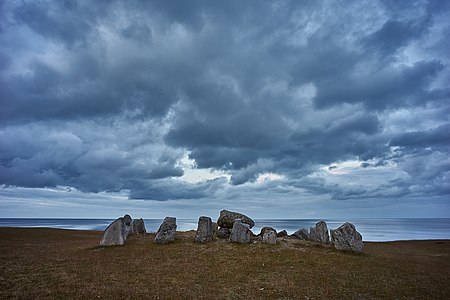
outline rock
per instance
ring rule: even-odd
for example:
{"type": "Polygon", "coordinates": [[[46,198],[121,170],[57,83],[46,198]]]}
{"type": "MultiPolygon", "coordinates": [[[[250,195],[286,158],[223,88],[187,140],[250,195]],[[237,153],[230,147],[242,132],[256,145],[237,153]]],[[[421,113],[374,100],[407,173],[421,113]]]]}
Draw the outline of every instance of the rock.
{"type": "Polygon", "coordinates": [[[250,243],[251,240],[251,236],[250,225],[244,223],[239,219],[237,219],[234,223],[230,236],[230,241],[244,244],[246,243],[250,243]]]}
{"type": "Polygon", "coordinates": [[[110,224],[105,230],[99,245],[104,246],[122,245],[126,242],[131,226],[131,218],[129,215],[125,215],[125,216],[117,219],[110,224]]]}
{"type": "Polygon", "coordinates": [[[269,227],[265,227],[265,231],[261,230],[262,236],[262,241],[263,243],[272,244],[276,244],[277,242],[277,233],[275,229],[269,227]]]}
{"type": "Polygon", "coordinates": [[[229,228],[233,228],[235,220],[240,219],[242,224],[243,223],[248,224],[251,229],[254,225],[254,221],[250,218],[249,217],[239,213],[226,210],[221,210],[219,218],[217,222],[219,227],[229,228]]]}
{"type": "Polygon", "coordinates": [[[155,243],[163,244],[168,243],[174,240],[177,226],[176,223],[176,218],[174,217],[166,217],[160,226],[156,234],[155,240],[155,243]]]}
{"type": "Polygon", "coordinates": [[[262,236],[253,234],[254,233],[250,230],[251,233],[250,240],[251,243],[255,243],[262,242],[263,238],[262,240],[262,236]]]}
{"type": "Polygon", "coordinates": [[[260,232],[259,235],[262,236],[263,236],[266,231],[275,231],[276,234],[276,230],[274,228],[270,227],[263,227],[260,232]]]}
{"type": "Polygon", "coordinates": [[[130,215],[126,214],[125,216],[124,214],[123,220],[125,224],[130,225],[132,221],[132,219],[130,215]]]}
{"type": "Polygon", "coordinates": [[[203,243],[211,241],[213,237],[212,232],[213,231],[212,226],[212,222],[211,218],[205,216],[201,216],[198,221],[198,226],[195,238],[195,242],[203,243]]]}
{"type": "Polygon", "coordinates": [[[310,239],[310,235],[308,231],[309,230],[305,228],[301,228],[291,235],[299,239],[304,240],[308,240],[310,239]]]}
{"type": "Polygon", "coordinates": [[[286,237],[288,235],[286,230],[283,230],[277,233],[277,237],[286,237]]]}
{"type": "Polygon", "coordinates": [[[131,232],[133,234],[138,234],[138,235],[142,234],[146,234],[146,230],[145,226],[144,221],[141,217],[140,219],[135,219],[132,221],[131,232]]]}
{"type": "Polygon", "coordinates": [[[218,229],[217,233],[217,237],[220,239],[224,239],[229,238],[231,233],[231,229],[226,228],[222,228],[222,227],[218,229]]]}
{"type": "Polygon", "coordinates": [[[126,214],[123,218],[124,233],[127,237],[131,234],[132,228],[132,219],[130,215],[126,214]]]}
{"type": "Polygon", "coordinates": [[[322,221],[319,221],[315,226],[310,228],[310,240],[316,242],[325,244],[330,242],[329,238],[329,234],[326,222],[322,221]]]}
{"type": "Polygon", "coordinates": [[[334,230],[331,230],[332,243],[333,243],[336,249],[345,251],[362,252],[364,244],[363,243],[361,234],[357,231],[354,225],[348,222],[346,222],[338,228],[334,230]]]}

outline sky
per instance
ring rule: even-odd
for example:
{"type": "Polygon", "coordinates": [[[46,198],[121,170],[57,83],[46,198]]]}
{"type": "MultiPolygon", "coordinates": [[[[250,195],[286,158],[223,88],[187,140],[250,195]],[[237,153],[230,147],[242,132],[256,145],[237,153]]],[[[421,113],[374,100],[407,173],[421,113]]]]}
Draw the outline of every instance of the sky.
{"type": "Polygon", "coordinates": [[[201,215],[217,217],[221,209],[239,211],[255,218],[325,218],[450,217],[450,1],[393,0],[343,1],[178,1],[2,0],[0,4],[0,217],[114,218],[129,212],[133,217],[160,218],[169,215],[181,218],[196,218],[201,215]]]}

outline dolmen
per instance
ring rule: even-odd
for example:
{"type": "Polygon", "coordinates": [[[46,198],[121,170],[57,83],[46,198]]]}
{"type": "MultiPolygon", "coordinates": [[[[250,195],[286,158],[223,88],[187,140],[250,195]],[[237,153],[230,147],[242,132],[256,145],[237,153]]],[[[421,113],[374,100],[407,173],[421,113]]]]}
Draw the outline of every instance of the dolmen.
{"type": "Polygon", "coordinates": [[[348,222],[342,225],[338,228],[334,230],[330,230],[331,234],[331,240],[328,230],[327,225],[325,221],[318,221],[314,227],[310,227],[309,233],[307,228],[302,228],[293,233],[292,236],[302,240],[311,241],[316,243],[327,244],[333,244],[337,250],[355,252],[362,252],[363,247],[363,243],[361,234],[357,231],[354,225],[348,222]]]}
{"type": "Polygon", "coordinates": [[[105,230],[103,234],[102,238],[100,242],[100,246],[106,246],[123,245],[126,241],[131,231],[131,227],[132,219],[127,213],[125,216],[117,219],[110,224],[105,230]]]}
{"type": "Polygon", "coordinates": [[[198,221],[198,225],[196,233],[195,240],[194,241],[198,243],[204,243],[212,241],[213,237],[213,223],[210,217],[202,216],[201,216],[198,221]]]}
{"type": "MultiPolygon", "coordinates": [[[[268,244],[277,244],[279,238],[288,236],[286,230],[278,232],[272,227],[263,227],[258,235],[253,234],[251,229],[255,224],[253,220],[247,216],[243,214],[226,210],[222,210],[216,224],[212,222],[211,218],[206,216],[199,217],[197,229],[194,242],[199,243],[206,243],[211,241],[216,237],[224,239],[226,238],[231,242],[245,244],[257,241],[268,244]]],[[[364,245],[362,239],[362,235],[358,232],[353,224],[346,222],[338,228],[329,231],[325,221],[320,221],[308,229],[302,228],[293,233],[292,236],[298,239],[323,244],[331,244],[339,251],[362,252],[364,245]]],[[[124,245],[130,235],[146,235],[146,229],[143,219],[133,219],[127,214],[115,220],[106,228],[100,242],[100,246],[124,245]]],[[[175,240],[177,226],[175,217],[166,217],[163,221],[158,230],[153,242],[160,244],[166,244],[175,240]]]]}
{"type": "Polygon", "coordinates": [[[174,241],[176,232],[177,225],[176,224],[176,218],[174,217],[166,217],[163,221],[158,230],[155,237],[154,242],[160,244],[166,244],[171,242],[174,241]]]}
{"type": "MultiPolygon", "coordinates": [[[[236,220],[239,220],[239,224],[246,224],[249,230],[255,225],[253,220],[247,216],[243,214],[226,210],[222,210],[219,217],[217,221],[218,228],[217,233],[217,237],[223,239],[227,238],[231,238],[231,234],[236,220]]],[[[236,230],[241,230],[243,226],[237,225],[236,230]]],[[[235,232],[235,234],[233,238],[237,237],[235,232]]]]}

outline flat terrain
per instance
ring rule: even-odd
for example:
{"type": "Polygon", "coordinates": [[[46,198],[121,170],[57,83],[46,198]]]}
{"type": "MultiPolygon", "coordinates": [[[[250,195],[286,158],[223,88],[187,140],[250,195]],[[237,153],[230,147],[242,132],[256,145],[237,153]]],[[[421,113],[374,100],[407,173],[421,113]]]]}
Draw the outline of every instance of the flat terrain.
{"type": "Polygon", "coordinates": [[[34,229],[0,228],[0,299],[73,298],[99,299],[103,298],[198,299],[369,299],[377,298],[402,299],[450,299],[450,241],[414,241],[379,243],[365,243],[364,254],[340,253],[329,246],[321,246],[289,238],[281,241],[278,245],[253,244],[245,245],[231,244],[222,240],[203,245],[193,244],[194,232],[177,233],[176,242],[166,245],[153,244],[154,235],[130,237],[126,245],[106,248],[97,247],[102,233],[97,231],[81,231],[54,229],[34,229]]]}

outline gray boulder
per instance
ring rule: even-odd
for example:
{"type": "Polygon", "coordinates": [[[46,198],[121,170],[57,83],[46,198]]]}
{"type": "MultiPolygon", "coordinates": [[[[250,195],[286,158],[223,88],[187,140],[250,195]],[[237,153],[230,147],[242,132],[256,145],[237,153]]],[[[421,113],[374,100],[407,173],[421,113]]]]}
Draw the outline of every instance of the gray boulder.
{"type": "Polygon", "coordinates": [[[132,221],[133,221],[130,215],[126,214],[123,218],[123,223],[125,231],[125,233],[127,236],[131,234],[132,228],[132,221]]]}
{"type": "Polygon", "coordinates": [[[130,231],[131,225],[131,218],[129,215],[125,215],[125,216],[117,219],[110,224],[105,230],[99,245],[104,246],[122,245],[125,243],[130,231]]]}
{"type": "Polygon", "coordinates": [[[222,228],[222,227],[218,229],[217,233],[217,237],[220,239],[225,239],[229,238],[231,233],[231,229],[227,228],[222,228]]]}
{"type": "Polygon", "coordinates": [[[130,215],[126,214],[125,214],[123,218],[124,223],[125,223],[127,224],[132,222],[132,219],[130,215]]]}
{"type": "Polygon", "coordinates": [[[286,237],[288,235],[286,230],[283,230],[277,233],[277,237],[286,237]]]}
{"type": "Polygon", "coordinates": [[[254,225],[254,221],[250,218],[247,216],[240,213],[228,211],[229,210],[221,210],[219,218],[217,222],[218,226],[226,228],[233,228],[235,220],[240,219],[242,224],[243,223],[248,224],[251,229],[254,225]]]}
{"type": "Polygon", "coordinates": [[[198,226],[195,238],[195,242],[203,243],[211,241],[213,237],[213,231],[212,222],[211,218],[205,216],[201,216],[198,221],[198,226]]]}
{"type": "Polygon", "coordinates": [[[230,241],[243,244],[250,243],[251,239],[251,234],[250,227],[248,224],[244,223],[239,219],[237,219],[234,223],[230,236],[230,241]]]}
{"type": "Polygon", "coordinates": [[[354,225],[348,222],[346,222],[338,228],[334,230],[331,230],[331,234],[332,242],[337,250],[357,252],[362,252],[364,244],[363,243],[361,234],[357,231],[354,225]]]}
{"type": "Polygon", "coordinates": [[[310,235],[308,231],[309,230],[305,228],[301,228],[291,235],[299,239],[304,240],[308,240],[310,239],[310,235]]]}
{"type": "Polygon", "coordinates": [[[264,232],[263,230],[261,231],[262,235],[262,241],[263,243],[272,244],[276,244],[277,242],[277,233],[275,229],[269,227],[265,227],[265,228],[264,232]]]}
{"type": "Polygon", "coordinates": [[[325,244],[330,242],[328,229],[327,226],[326,222],[322,221],[319,221],[315,226],[310,228],[310,240],[318,243],[322,243],[325,244]]]}
{"type": "Polygon", "coordinates": [[[132,234],[136,234],[138,235],[142,234],[146,234],[146,230],[145,226],[144,221],[141,217],[140,219],[135,219],[132,221],[131,232],[132,234]]]}
{"type": "Polygon", "coordinates": [[[174,240],[177,226],[176,223],[176,218],[174,217],[166,217],[160,226],[156,234],[155,240],[155,243],[163,244],[168,243],[174,240]]]}
{"type": "Polygon", "coordinates": [[[273,231],[277,232],[276,231],[274,228],[270,227],[264,227],[262,228],[261,229],[261,230],[259,234],[261,236],[263,236],[265,232],[269,231],[273,231]]]}

